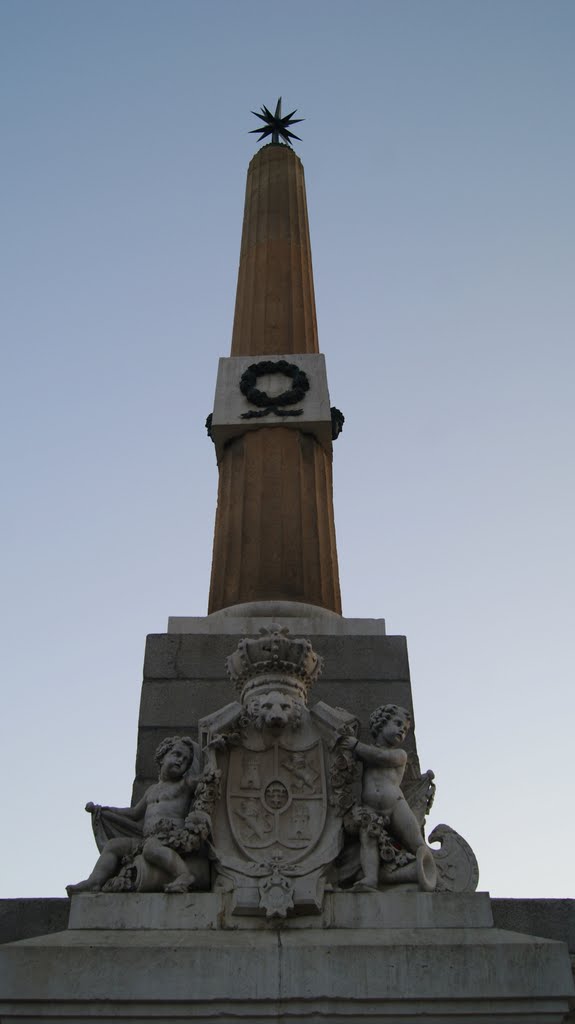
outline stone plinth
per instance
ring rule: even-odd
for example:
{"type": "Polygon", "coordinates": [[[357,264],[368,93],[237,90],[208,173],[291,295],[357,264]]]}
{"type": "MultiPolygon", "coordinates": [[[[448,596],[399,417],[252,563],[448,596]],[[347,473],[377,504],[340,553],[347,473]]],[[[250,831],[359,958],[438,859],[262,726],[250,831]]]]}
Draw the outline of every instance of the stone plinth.
{"type": "Polygon", "coordinates": [[[197,1022],[244,1020],[267,1024],[274,1022],[378,1022],[480,1024],[561,1024],[574,989],[564,944],[493,928],[488,894],[447,895],[399,893],[391,894],[328,894],[321,920],[289,919],[280,929],[261,920],[249,922],[249,933],[229,914],[224,894],[74,896],[69,930],[0,947],[0,1019],[87,1023],[96,1020],[174,1021],[192,1019],[197,1022]]]}
{"type": "MultiPolygon", "coordinates": [[[[401,928],[405,929],[466,927],[473,928],[492,928],[494,923],[489,894],[484,892],[455,894],[411,891],[393,891],[384,893],[337,892],[325,894],[322,911],[312,916],[295,915],[282,920],[280,932],[313,928],[317,930],[401,928]]],[[[113,893],[73,895],[68,928],[73,931],[101,929],[116,930],[239,930],[273,932],[280,926],[271,924],[263,917],[235,915],[234,898],[228,893],[193,893],[186,896],[136,893],[120,895],[113,893]]]]}
{"type": "MultiPolygon", "coordinates": [[[[246,634],[256,636],[260,626],[270,625],[280,607],[271,604],[269,617],[262,614],[263,606],[244,609],[245,614],[209,616],[203,619],[177,620],[180,629],[185,629],[188,621],[190,631],[151,635],[147,637],[138,731],[134,800],[155,780],[157,772],[153,753],[161,740],[173,734],[195,735],[199,720],[236,698],[235,689],[225,674],[225,660],[237,647],[238,637],[236,626],[251,625],[246,634]]],[[[392,702],[407,708],[413,713],[408,657],[405,636],[385,636],[383,620],[346,620],[320,609],[313,616],[304,605],[299,618],[293,618],[298,605],[285,605],[293,614],[278,618],[297,636],[313,635],[313,648],[324,658],[324,669],[310,696],[311,706],[320,700],[349,709],[361,721],[364,732],[368,730],[369,714],[377,704],[392,702]]],[[[411,757],[414,775],[420,772],[414,731],[410,731],[406,745],[411,757]]],[[[114,795],[102,794],[102,800],[109,803],[114,795]]]]}
{"type": "Polygon", "coordinates": [[[293,635],[314,637],[318,635],[331,636],[384,636],[386,631],[384,618],[347,618],[323,608],[306,604],[281,600],[240,604],[223,609],[208,616],[170,616],[168,622],[168,634],[216,634],[225,633],[231,636],[256,635],[261,627],[274,622],[283,622],[293,635]]]}

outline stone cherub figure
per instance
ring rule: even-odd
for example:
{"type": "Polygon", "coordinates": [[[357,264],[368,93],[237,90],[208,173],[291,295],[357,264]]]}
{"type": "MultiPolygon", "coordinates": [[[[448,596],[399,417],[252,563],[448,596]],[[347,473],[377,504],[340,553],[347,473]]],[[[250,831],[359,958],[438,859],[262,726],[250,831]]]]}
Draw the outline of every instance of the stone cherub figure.
{"type": "Polygon", "coordinates": [[[411,718],[407,710],[394,704],[377,707],[370,716],[370,728],[376,745],[364,743],[353,736],[341,735],[338,740],[341,746],[351,751],[356,758],[363,762],[362,807],[356,809],[355,820],[359,827],[361,867],[363,874],[354,889],[377,889],[380,881],[386,884],[413,881],[418,881],[421,888],[431,890],[435,889],[437,874],[432,851],[425,842],[421,826],[403,794],[401,786],[407,762],[407,753],[400,748],[411,725],[411,718]],[[396,854],[397,843],[409,854],[396,854]]]}
{"type": "Polygon", "coordinates": [[[124,858],[140,853],[148,865],[158,868],[173,881],[163,886],[165,892],[186,892],[193,888],[196,880],[182,855],[197,849],[210,832],[208,815],[191,809],[193,796],[199,780],[195,763],[197,746],[189,736],[175,736],[164,739],[157,748],[155,758],[159,766],[159,781],[148,788],[136,806],[126,808],[100,807],[89,802],[85,809],[92,813],[102,813],[111,827],[118,826],[120,831],[131,829],[135,837],[123,835],[107,839],[96,864],[88,878],[74,885],[67,886],[68,895],[80,892],[98,892],[117,874],[124,858]]]}

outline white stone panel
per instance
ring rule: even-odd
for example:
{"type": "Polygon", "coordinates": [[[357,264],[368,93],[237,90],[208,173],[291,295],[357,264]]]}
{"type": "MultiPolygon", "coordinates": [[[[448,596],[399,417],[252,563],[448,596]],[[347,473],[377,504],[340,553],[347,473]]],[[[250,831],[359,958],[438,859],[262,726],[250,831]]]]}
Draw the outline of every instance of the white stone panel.
{"type": "MultiPolygon", "coordinates": [[[[332,449],[332,433],[330,403],[327,381],[325,357],[321,354],[274,355],[272,362],[283,360],[296,365],[307,374],[310,385],[309,390],[300,402],[282,407],[286,415],[269,414],[263,417],[241,418],[245,414],[259,411],[257,406],[249,402],[240,389],[240,380],[244,372],[251,364],[263,361],[267,357],[220,357],[212,419],[211,434],[219,461],[225,444],[250,430],[278,426],[301,430],[314,435],[318,441],[329,453],[332,449]],[[294,416],[288,414],[301,410],[301,415],[294,416]]],[[[289,377],[278,374],[259,376],[257,383],[258,389],[274,397],[290,388],[292,383],[289,377]]]]}

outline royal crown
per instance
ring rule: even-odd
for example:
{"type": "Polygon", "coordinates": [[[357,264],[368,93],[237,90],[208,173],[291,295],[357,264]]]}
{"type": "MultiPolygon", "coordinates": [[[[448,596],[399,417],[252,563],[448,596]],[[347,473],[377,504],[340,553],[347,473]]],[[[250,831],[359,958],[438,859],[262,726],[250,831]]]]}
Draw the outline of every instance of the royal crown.
{"type": "Polygon", "coordinates": [[[321,672],[323,664],[322,659],[313,649],[310,640],[291,636],[287,628],[273,622],[269,627],[261,627],[259,638],[243,638],[236,649],[227,659],[227,674],[234,683],[243,700],[270,686],[286,688],[295,692],[305,700],[309,689],[321,672]]]}

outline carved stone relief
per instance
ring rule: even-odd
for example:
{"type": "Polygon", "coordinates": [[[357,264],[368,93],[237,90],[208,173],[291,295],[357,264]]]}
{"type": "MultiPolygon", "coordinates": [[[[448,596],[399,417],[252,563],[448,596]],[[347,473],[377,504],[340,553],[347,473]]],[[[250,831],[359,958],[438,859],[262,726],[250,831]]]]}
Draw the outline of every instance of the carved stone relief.
{"type": "Polygon", "coordinates": [[[434,772],[409,775],[403,742],[411,723],[408,712],[397,705],[382,705],[370,715],[371,743],[359,739],[357,719],[349,711],[321,702],[308,706],[309,693],[323,666],[309,640],[292,637],[287,629],[275,624],[255,638],[244,638],[227,660],[228,674],[239,698],[200,721],[199,744],[189,737],[171,737],[158,747],[159,781],[148,789],[135,808],[112,808],[88,804],[101,857],[86,880],[68,887],[68,892],[221,890],[233,893],[234,913],[258,914],[281,919],[289,913],[319,913],[325,889],[350,891],[383,890],[398,885],[430,891],[472,891],[478,883],[477,861],[465,840],[446,825],[437,826],[429,838],[441,846],[433,850],[424,839],[424,824],[435,794],[434,772]]]}

